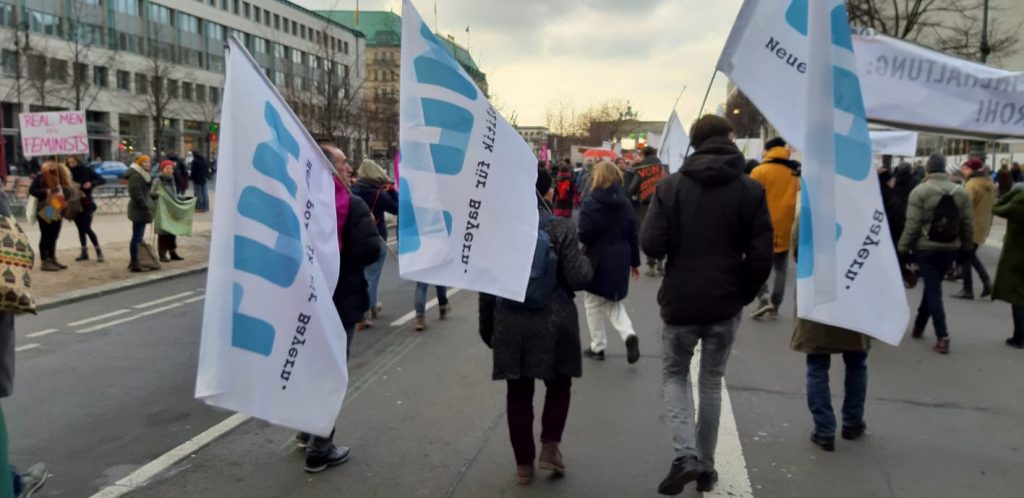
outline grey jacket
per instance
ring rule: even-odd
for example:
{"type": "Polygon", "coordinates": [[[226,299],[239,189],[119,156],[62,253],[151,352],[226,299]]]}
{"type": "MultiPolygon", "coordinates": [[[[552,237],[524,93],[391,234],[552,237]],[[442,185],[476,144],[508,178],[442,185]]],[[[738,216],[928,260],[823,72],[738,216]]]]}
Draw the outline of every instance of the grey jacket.
{"type": "Polygon", "coordinates": [[[974,232],[971,202],[965,190],[951,181],[946,173],[931,173],[911,192],[907,208],[906,224],[897,248],[901,254],[917,250],[926,250],[967,251],[972,249],[974,232]],[[951,243],[942,243],[929,240],[927,235],[935,209],[943,196],[952,194],[961,214],[961,236],[951,243]]]}

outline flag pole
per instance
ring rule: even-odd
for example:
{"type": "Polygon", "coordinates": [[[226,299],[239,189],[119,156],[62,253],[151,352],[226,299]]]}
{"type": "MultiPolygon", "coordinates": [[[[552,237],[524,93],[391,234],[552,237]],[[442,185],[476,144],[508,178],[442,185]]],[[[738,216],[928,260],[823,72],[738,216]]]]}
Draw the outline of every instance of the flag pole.
{"type": "MultiPolygon", "coordinates": [[[[682,89],[678,96],[673,105],[673,110],[675,110],[678,105],[678,104],[686,90],[687,90],[688,86],[684,84],[682,89]]],[[[707,98],[706,96],[705,99],[707,98]]]]}
{"type": "MultiPolygon", "coordinates": [[[[717,68],[713,73],[699,110],[697,115],[697,119],[700,119],[702,116],[716,77],[718,73],[717,68]]],[[[691,141],[684,156],[688,156],[692,148],[692,141],[691,141]]]]}

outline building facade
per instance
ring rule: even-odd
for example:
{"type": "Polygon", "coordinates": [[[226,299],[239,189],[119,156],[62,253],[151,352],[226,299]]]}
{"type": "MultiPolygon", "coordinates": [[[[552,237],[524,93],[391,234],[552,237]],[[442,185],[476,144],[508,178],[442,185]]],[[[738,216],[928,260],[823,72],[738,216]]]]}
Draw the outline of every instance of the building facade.
{"type": "Polygon", "coordinates": [[[548,145],[550,136],[550,130],[545,126],[520,126],[515,128],[524,140],[529,144],[535,154],[539,153],[543,146],[548,145]]]}
{"type": "Polygon", "coordinates": [[[235,35],[247,48],[314,135],[359,147],[360,130],[344,121],[359,104],[361,81],[365,79],[365,39],[362,34],[284,0],[0,0],[0,97],[8,163],[20,160],[18,122],[19,113],[73,109],[86,111],[92,157],[127,160],[135,153],[195,150],[215,155],[221,97],[224,81],[226,39],[235,35]]]}

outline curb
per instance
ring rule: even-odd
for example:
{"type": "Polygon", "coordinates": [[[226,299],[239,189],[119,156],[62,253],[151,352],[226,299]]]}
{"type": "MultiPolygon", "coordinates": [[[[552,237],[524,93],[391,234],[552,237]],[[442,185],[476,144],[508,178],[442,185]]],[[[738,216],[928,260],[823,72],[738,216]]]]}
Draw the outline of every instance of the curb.
{"type": "Polygon", "coordinates": [[[160,272],[140,277],[124,282],[118,282],[88,289],[66,293],[58,296],[54,299],[37,304],[36,311],[42,311],[77,302],[118,292],[132,289],[155,283],[193,275],[204,272],[208,269],[208,262],[198,266],[165,272],[160,272]]]}

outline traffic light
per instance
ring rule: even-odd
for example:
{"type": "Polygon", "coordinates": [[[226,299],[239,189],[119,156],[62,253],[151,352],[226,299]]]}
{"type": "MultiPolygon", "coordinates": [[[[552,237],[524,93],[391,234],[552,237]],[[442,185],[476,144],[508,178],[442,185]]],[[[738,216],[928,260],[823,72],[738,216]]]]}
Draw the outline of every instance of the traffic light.
{"type": "Polygon", "coordinates": [[[219,129],[219,123],[210,123],[209,128],[209,139],[211,143],[215,143],[218,139],[219,129]]]}

